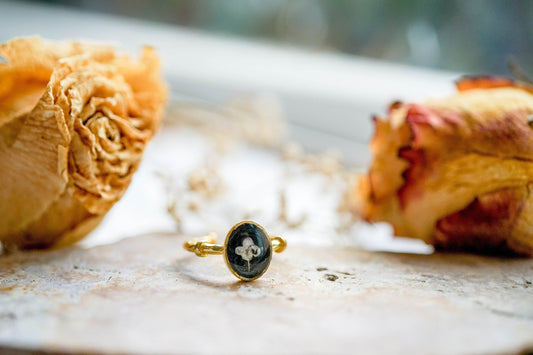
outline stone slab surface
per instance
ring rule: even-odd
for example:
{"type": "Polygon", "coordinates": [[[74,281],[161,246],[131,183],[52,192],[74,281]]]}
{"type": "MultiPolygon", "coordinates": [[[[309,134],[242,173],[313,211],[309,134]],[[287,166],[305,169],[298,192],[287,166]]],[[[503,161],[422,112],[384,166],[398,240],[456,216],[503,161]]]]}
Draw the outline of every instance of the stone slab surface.
{"type": "Polygon", "coordinates": [[[275,255],[268,271],[261,279],[250,283],[238,281],[227,269],[221,256],[197,257],[180,248],[186,238],[169,233],[131,237],[112,244],[88,248],[74,247],[66,249],[12,254],[0,258],[0,344],[3,348],[38,349],[45,351],[111,353],[271,353],[478,354],[518,353],[533,347],[533,259],[505,259],[455,254],[424,255],[366,251],[351,247],[289,245],[284,253],[275,255]]]}

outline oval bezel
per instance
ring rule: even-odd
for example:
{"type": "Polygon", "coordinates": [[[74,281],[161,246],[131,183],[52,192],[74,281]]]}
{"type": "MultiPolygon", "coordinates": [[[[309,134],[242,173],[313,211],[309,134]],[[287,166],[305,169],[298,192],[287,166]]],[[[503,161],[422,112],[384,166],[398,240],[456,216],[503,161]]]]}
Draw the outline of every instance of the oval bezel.
{"type": "Polygon", "coordinates": [[[246,221],[242,221],[234,225],[228,232],[225,239],[224,246],[224,257],[226,265],[231,272],[239,279],[245,281],[252,281],[257,279],[261,277],[268,269],[270,265],[272,258],[273,251],[272,242],[268,234],[264,228],[259,224],[253,221],[247,220],[246,221]],[[230,237],[235,230],[243,224],[252,224],[257,227],[263,232],[267,239],[270,246],[270,253],[268,263],[264,268],[260,274],[251,278],[246,277],[238,274],[233,268],[230,263],[227,251],[228,242],[230,237]]]}

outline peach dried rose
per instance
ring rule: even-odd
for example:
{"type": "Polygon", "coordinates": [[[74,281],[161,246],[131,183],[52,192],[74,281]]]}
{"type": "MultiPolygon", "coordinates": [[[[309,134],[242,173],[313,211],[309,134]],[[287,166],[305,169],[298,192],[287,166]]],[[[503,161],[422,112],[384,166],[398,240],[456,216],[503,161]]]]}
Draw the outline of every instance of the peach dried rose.
{"type": "Polygon", "coordinates": [[[501,78],[485,77],[462,78],[457,84],[458,93],[451,97],[429,101],[423,104],[395,103],[390,106],[388,119],[375,118],[375,135],[371,143],[374,159],[368,172],[359,182],[360,209],[363,219],[372,222],[384,221],[392,224],[395,235],[420,239],[440,249],[488,253],[509,253],[533,256],[533,138],[533,131],[530,125],[533,113],[533,87],[501,78]]]}
{"type": "Polygon", "coordinates": [[[107,211],[121,198],[139,164],[144,147],[158,128],[166,99],[166,87],[160,76],[158,58],[152,48],[145,47],[139,61],[117,54],[112,47],[69,42],[55,43],[36,38],[22,38],[0,45],[0,54],[6,61],[0,64],[0,195],[0,242],[21,248],[44,247],[73,243],[83,237],[99,223],[107,211]]]}

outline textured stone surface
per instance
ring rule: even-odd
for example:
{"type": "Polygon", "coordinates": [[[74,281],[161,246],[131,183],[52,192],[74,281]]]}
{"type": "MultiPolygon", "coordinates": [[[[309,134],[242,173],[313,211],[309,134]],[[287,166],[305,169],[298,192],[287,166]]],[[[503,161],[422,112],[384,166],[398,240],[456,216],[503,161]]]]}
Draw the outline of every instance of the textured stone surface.
{"type": "Polygon", "coordinates": [[[255,353],[276,352],[319,353],[349,352],[386,354],[397,353],[424,354],[488,354],[517,352],[533,345],[533,259],[503,259],[451,254],[422,255],[364,251],[349,247],[309,247],[289,245],[285,253],[274,255],[269,270],[261,279],[250,283],[239,281],[227,270],[222,256],[197,257],[180,248],[185,238],[170,234],[136,236],[110,245],[10,255],[0,258],[0,343],[3,347],[38,348],[43,350],[142,353],[235,352],[255,353]]]}
{"type": "Polygon", "coordinates": [[[533,259],[505,259],[449,254],[430,254],[432,249],[414,240],[392,239],[390,228],[359,223],[340,230],[337,209],[344,185],[340,177],[311,171],[302,164],[284,160],[275,151],[237,144],[222,154],[212,142],[187,128],[165,127],[149,147],[144,161],[127,193],[95,231],[75,248],[0,256],[0,349],[37,349],[44,351],[111,353],[270,353],[330,353],[489,354],[517,352],[533,345],[533,259]],[[270,234],[285,236],[289,245],[283,253],[273,255],[269,269],[260,279],[249,283],[238,281],[227,268],[223,256],[198,257],[181,249],[184,240],[214,231],[218,233],[220,243],[231,226],[244,218],[260,222],[270,234]],[[219,194],[205,196],[190,187],[190,175],[200,168],[210,168],[209,160],[214,167],[206,175],[218,177],[223,187],[219,194]],[[175,199],[180,222],[170,217],[168,199],[175,199]],[[162,173],[174,184],[167,190],[159,177],[162,173]],[[174,232],[178,227],[186,237],[174,232]],[[403,254],[398,251],[427,254],[403,254]]]}

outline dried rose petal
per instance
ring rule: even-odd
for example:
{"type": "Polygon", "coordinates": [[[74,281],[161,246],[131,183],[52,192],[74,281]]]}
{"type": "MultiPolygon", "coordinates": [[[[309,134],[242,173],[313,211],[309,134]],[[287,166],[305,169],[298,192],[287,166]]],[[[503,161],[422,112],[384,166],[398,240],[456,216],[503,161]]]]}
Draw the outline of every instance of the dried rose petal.
{"type": "Polygon", "coordinates": [[[364,219],[372,222],[384,221],[392,223],[396,235],[421,239],[437,248],[492,253],[512,252],[518,254],[533,255],[533,203],[529,191],[533,176],[533,132],[529,125],[533,109],[533,87],[501,78],[478,77],[461,79],[457,84],[460,93],[448,98],[429,101],[423,104],[394,103],[390,109],[388,119],[375,118],[375,135],[371,144],[374,160],[367,175],[360,180],[361,212],[364,219]]]}
{"type": "Polygon", "coordinates": [[[100,222],[106,212],[121,198],[138,166],[145,146],[159,125],[166,97],[166,88],[160,77],[158,60],[152,48],[146,47],[139,62],[118,54],[112,47],[89,45],[69,42],[61,43],[48,42],[37,38],[22,38],[0,45],[0,53],[8,62],[0,64],[0,226],[0,241],[23,248],[69,244],[83,237],[100,222]]]}

